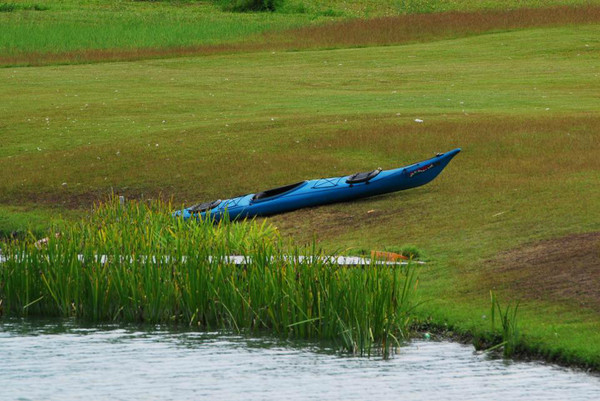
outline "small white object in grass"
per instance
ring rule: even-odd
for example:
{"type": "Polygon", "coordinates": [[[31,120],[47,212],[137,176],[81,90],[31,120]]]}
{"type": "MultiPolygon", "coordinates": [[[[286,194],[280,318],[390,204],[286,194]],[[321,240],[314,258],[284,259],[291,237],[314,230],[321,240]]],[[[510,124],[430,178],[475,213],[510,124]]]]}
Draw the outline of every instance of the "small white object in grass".
{"type": "Polygon", "coordinates": [[[422,119],[418,119],[418,118],[414,120],[415,122],[419,123],[423,123],[423,120],[422,119]]]}
{"type": "Polygon", "coordinates": [[[63,186],[67,186],[67,182],[63,182],[62,185],[63,186]]]}

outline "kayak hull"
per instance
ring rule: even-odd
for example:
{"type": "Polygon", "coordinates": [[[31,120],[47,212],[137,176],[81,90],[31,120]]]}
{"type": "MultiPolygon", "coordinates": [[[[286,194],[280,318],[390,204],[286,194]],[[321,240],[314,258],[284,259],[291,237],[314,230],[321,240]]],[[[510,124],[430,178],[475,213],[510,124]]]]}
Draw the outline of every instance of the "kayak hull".
{"type": "Polygon", "coordinates": [[[283,192],[277,193],[276,189],[257,194],[249,194],[222,201],[210,209],[197,212],[191,207],[174,212],[174,216],[181,216],[185,219],[210,217],[217,220],[228,214],[230,219],[235,219],[258,216],[265,216],[282,213],[302,208],[347,201],[418,187],[426,184],[438,176],[455,155],[460,152],[460,147],[429,159],[400,168],[380,171],[373,177],[363,182],[353,183],[346,182],[353,176],[346,176],[309,180],[286,187],[282,187],[283,192]],[[270,191],[276,192],[271,196],[270,191]]]}

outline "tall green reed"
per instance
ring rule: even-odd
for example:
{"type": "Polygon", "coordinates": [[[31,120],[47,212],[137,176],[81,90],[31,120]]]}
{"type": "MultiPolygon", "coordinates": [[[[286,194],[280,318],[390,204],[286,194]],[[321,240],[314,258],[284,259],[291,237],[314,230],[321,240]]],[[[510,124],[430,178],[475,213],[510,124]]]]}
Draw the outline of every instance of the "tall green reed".
{"type": "Polygon", "coordinates": [[[510,303],[504,308],[502,308],[499,301],[494,293],[490,290],[491,306],[491,318],[492,332],[495,332],[496,318],[498,318],[500,325],[500,329],[502,341],[489,349],[490,350],[496,349],[502,347],[504,357],[511,357],[515,352],[520,338],[520,334],[517,321],[517,314],[519,303],[514,304],[510,303]]]}
{"type": "Polygon", "coordinates": [[[217,223],[207,220],[188,222],[171,216],[172,205],[160,201],[119,203],[117,198],[97,206],[90,217],[68,227],[55,227],[43,244],[31,235],[24,239],[8,241],[1,246],[6,261],[0,265],[0,303],[5,316],[26,316],[31,315],[72,317],[95,321],[135,321],[185,324],[205,329],[228,329],[253,332],[267,330],[286,337],[335,340],[344,350],[359,354],[368,354],[380,350],[386,355],[407,336],[417,284],[416,269],[376,264],[360,267],[343,267],[326,260],[316,247],[296,247],[283,241],[273,226],[255,221],[232,223],[224,219],[217,223]],[[247,263],[238,266],[226,258],[234,254],[246,256],[247,263]]]}

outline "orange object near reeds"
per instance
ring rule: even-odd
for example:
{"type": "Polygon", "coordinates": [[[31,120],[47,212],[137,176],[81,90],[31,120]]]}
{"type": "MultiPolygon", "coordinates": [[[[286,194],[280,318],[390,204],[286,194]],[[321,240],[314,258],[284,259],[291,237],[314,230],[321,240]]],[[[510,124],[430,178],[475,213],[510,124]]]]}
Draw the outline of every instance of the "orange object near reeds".
{"type": "Polygon", "coordinates": [[[380,260],[393,261],[402,260],[406,260],[410,259],[408,257],[401,254],[392,252],[376,251],[371,251],[371,258],[380,260]]]}

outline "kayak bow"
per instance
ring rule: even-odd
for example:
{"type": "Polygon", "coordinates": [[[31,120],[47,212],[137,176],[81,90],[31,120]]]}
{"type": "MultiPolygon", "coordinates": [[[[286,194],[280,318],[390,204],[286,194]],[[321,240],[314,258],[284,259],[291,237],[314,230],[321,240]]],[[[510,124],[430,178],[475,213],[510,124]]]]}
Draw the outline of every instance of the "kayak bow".
{"type": "Polygon", "coordinates": [[[426,184],[435,178],[461,149],[457,148],[429,159],[404,167],[388,170],[377,169],[372,171],[347,176],[307,180],[253,194],[249,194],[226,200],[218,200],[199,204],[174,212],[174,216],[181,216],[185,219],[211,217],[217,221],[227,213],[232,220],[240,218],[271,215],[290,211],[302,208],[356,199],[413,188],[426,184]]]}

